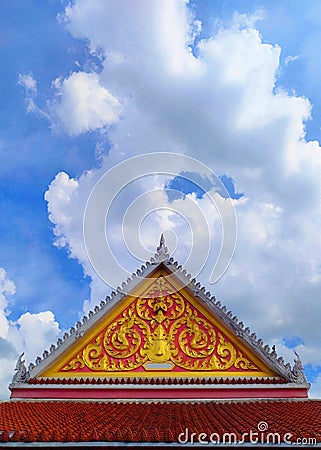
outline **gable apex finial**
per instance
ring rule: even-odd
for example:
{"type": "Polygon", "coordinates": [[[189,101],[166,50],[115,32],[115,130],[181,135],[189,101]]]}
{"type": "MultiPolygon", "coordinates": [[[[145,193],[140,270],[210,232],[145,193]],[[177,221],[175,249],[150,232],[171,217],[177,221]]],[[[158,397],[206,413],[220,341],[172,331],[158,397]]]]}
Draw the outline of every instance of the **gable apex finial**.
{"type": "Polygon", "coordinates": [[[168,259],[169,257],[168,249],[165,243],[164,233],[161,233],[159,245],[156,250],[155,259],[158,261],[164,261],[168,259]]]}

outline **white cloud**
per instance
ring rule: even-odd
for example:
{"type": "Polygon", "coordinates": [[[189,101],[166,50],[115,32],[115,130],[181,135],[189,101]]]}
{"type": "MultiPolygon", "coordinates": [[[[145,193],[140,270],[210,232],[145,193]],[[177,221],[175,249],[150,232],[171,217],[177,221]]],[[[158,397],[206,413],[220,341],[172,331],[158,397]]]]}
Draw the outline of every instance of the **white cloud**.
{"type": "Polygon", "coordinates": [[[4,268],[0,268],[0,361],[1,365],[0,378],[0,398],[8,397],[9,393],[7,387],[12,377],[16,359],[18,355],[14,346],[7,338],[11,325],[8,318],[9,313],[8,308],[9,305],[16,288],[14,282],[8,278],[7,274],[4,268]]]}
{"type": "Polygon", "coordinates": [[[32,314],[28,312],[21,315],[17,321],[10,320],[10,304],[16,289],[14,282],[10,279],[4,269],[0,267],[0,360],[1,364],[0,379],[0,398],[4,398],[9,396],[9,392],[7,388],[13,376],[16,362],[18,355],[24,352],[27,363],[35,360],[37,355],[42,355],[42,353],[51,343],[55,342],[60,332],[59,325],[55,320],[54,314],[50,311],[41,312],[32,314]]]}
{"type": "MultiPolygon", "coordinates": [[[[300,351],[304,363],[320,364],[320,330],[321,305],[319,299],[321,283],[320,252],[321,248],[320,227],[320,148],[318,142],[305,142],[305,122],[310,118],[311,104],[306,98],[294,96],[275,87],[280,61],[279,45],[263,43],[251,17],[235,17],[231,27],[223,28],[215,35],[196,44],[193,53],[191,47],[199,26],[193,19],[185,1],[159,3],[150,0],[140,3],[141,9],[131,2],[111,2],[79,0],[65,9],[68,26],[73,36],[88,39],[91,49],[100,49],[105,56],[103,72],[86,78],[85,85],[89,84],[97,94],[88,107],[75,114],[79,96],[81,102],[89,96],[79,91],[78,74],[56,84],[60,96],[56,114],[72,135],[107,125],[101,118],[105,107],[103,91],[110,92],[123,108],[121,121],[117,105],[113,121],[115,125],[109,132],[112,148],[99,169],[86,172],[74,181],[61,172],[51,184],[46,195],[50,217],[55,226],[58,245],[67,247],[72,257],[78,259],[92,279],[92,301],[96,302],[106,289],[90,267],[84,250],[82,234],[82,218],[85,205],[91,190],[101,175],[116,162],[129,156],[154,151],[182,152],[200,159],[220,174],[232,175],[238,191],[245,195],[235,202],[238,219],[238,243],[234,259],[228,272],[212,290],[246,322],[269,342],[281,342],[286,335],[298,335],[305,341],[300,351]]],[[[154,181],[144,179],[140,186],[123,194],[122,203],[115,206],[114,220],[109,229],[121,261],[129,257],[120,244],[121,219],[127,206],[138,193],[150,188],[154,181]]],[[[172,226],[185,246],[176,253],[181,256],[190,236],[177,219],[167,214],[157,214],[144,237],[148,243],[156,241],[163,226],[172,226]]],[[[213,246],[216,250],[219,233],[211,206],[204,197],[195,201],[215,230],[213,246]]],[[[212,254],[207,268],[199,275],[205,284],[215,259],[212,254]]],[[[184,211],[184,200],[179,200],[180,205],[184,211]]],[[[198,224],[193,216],[191,222],[198,224]]]]}
{"type": "Polygon", "coordinates": [[[43,352],[48,346],[56,341],[60,332],[59,325],[56,321],[54,314],[50,311],[43,311],[45,312],[34,313],[32,314],[28,312],[21,315],[17,321],[11,325],[13,325],[8,336],[11,341],[15,343],[16,347],[24,351],[29,362],[34,360],[38,355],[42,355],[43,352]]]}
{"type": "Polygon", "coordinates": [[[118,122],[122,108],[119,101],[104,87],[99,84],[99,75],[95,73],[75,72],[65,79],[57,78],[53,83],[56,93],[56,100],[49,105],[53,127],[61,128],[73,136],[98,129],[103,130],[118,122]]]}
{"type": "Polygon", "coordinates": [[[111,126],[115,124],[119,121],[122,110],[122,106],[118,99],[105,87],[101,86],[98,74],[78,71],[80,72],[72,72],[68,78],[57,78],[52,83],[55,93],[54,99],[41,106],[37,93],[37,82],[32,75],[19,75],[18,82],[25,90],[25,95],[26,109],[28,113],[34,113],[47,119],[55,132],[64,131],[73,137],[90,131],[94,131],[98,130],[104,132],[111,126]]]}
{"type": "MultiPolygon", "coordinates": [[[[49,208],[49,218],[53,223],[57,224],[54,232],[59,238],[56,240],[55,245],[61,248],[65,246],[65,242],[62,236],[61,230],[71,222],[72,210],[71,212],[73,194],[76,196],[79,185],[77,181],[69,178],[67,174],[61,171],[52,182],[49,189],[45,194],[45,199],[49,205],[55,204],[57,208],[53,209],[49,208]]],[[[71,250],[73,245],[68,245],[71,250]]]]}
{"type": "Polygon", "coordinates": [[[7,317],[9,313],[8,308],[7,310],[10,300],[11,296],[14,295],[16,289],[15,285],[7,276],[6,271],[2,268],[0,268],[0,337],[6,338],[9,328],[9,323],[7,317]]]}
{"type": "Polygon", "coordinates": [[[37,92],[37,82],[35,78],[34,78],[32,74],[24,75],[26,74],[19,74],[18,81],[19,85],[20,85],[25,88],[26,91],[30,93],[36,94],[37,92]]]}
{"type": "MultiPolygon", "coordinates": [[[[88,39],[91,49],[102,51],[104,55],[111,59],[111,63],[130,65],[134,71],[138,69],[143,72],[152,68],[157,71],[160,63],[164,71],[173,75],[178,74],[184,77],[190,72],[194,72],[198,62],[192,55],[189,45],[195,36],[200,30],[200,23],[194,20],[190,11],[186,6],[186,0],[171,1],[164,0],[161,7],[156,0],[142,1],[138,7],[129,0],[123,0],[121,5],[114,2],[103,2],[99,1],[91,2],[81,0],[72,5],[66,7],[64,20],[68,23],[68,27],[75,37],[88,39]]],[[[149,74],[146,73],[146,81],[149,74]]]]}
{"type": "Polygon", "coordinates": [[[314,398],[320,399],[321,397],[321,376],[318,376],[317,378],[312,385],[309,392],[309,397],[313,399],[314,398]]]}
{"type": "Polygon", "coordinates": [[[14,369],[16,364],[16,359],[17,358],[13,359],[7,357],[3,358],[0,356],[1,371],[0,372],[0,399],[5,399],[9,398],[10,394],[10,392],[8,388],[8,386],[12,379],[12,377],[14,373],[14,369]]]}
{"type": "Polygon", "coordinates": [[[37,103],[37,94],[38,92],[37,81],[32,74],[24,75],[26,74],[19,74],[18,80],[18,84],[24,88],[25,92],[25,97],[26,109],[27,113],[32,113],[37,114],[42,117],[50,121],[50,117],[48,113],[45,108],[39,107],[37,103]]]}
{"type": "Polygon", "coordinates": [[[285,58],[284,63],[287,65],[292,62],[296,61],[301,58],[301,55],[297,55],[293,56],[290,55],[285,58]]]}

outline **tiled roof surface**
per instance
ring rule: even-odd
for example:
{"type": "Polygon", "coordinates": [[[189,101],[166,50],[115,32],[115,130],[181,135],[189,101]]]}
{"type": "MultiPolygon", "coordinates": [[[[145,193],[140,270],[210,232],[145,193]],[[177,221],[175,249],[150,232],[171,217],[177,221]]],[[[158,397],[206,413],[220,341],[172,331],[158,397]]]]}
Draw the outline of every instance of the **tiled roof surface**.
{"type": "MultiPolygon", "coordinates": [[[[266,441],[268,432],[279,434],[281,439],[287,434],[286,438],[296,443],[298,439],[308,439],[315,438],[317,442],[321,443],[321,401],[306,400],[302,401],[260,401],[219,402],[152,402],[134,402],[60,401],[8,401],[0,403],[0,444],[6,442],[87,442],[91,441],[110,442],[144,442],[148,443],[167,442],[178,442],[178,436],[187,429],[189,434],[216,433],[222,437],[226,433],[235,433],[238,440],[242,440],[242,433],[258,432],[258,438],[266,441]]],[[[248,442],[249,436],[244,439],[248,442]]]]}
{"type": "Polygon", "coordinates": [[[221,385],[258,384],[285,384],[289,382],[284,378],[279,377],[263,378],[245,377],[235,378],[233,377],[209,378],[134,378],[89,378],[33,378],[28,380],[28,384],[39,385],[76,385],[80,384],[95,385],[120,385],[124,384],[147,385],[221,385]]]}

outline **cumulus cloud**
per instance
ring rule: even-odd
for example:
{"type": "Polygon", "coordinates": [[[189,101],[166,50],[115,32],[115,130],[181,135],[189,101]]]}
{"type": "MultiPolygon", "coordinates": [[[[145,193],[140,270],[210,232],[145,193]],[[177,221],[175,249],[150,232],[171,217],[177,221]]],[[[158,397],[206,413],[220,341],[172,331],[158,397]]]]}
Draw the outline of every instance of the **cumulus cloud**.
{"type": "Polygon", "coordinates": [[[34,361],[37,355],[41,355],[44,349],[57,339],[57,337],[60,332],[59,325],[55,320],[54,314],[50,311],[41,312],[32,314],[28,312],[23,314],[15,321],[10,319],[10,308],[16,289],[14,282],[8,276],[4,268],[0,268],[0,361],[1,365],[0,378],[0,398],[5,398],[9,396],[9,392],[7,388],[12,378],[17,358],[23,351],[27,362],[34,361]]]}
{"type": "Polygon", "coordinates": [[[19,350],[19,352],[24,351],[29,362],[34,360],[37,356],[41,355],[45,348],[57,340],[57,338],[60,332],[59,325],[56,321],[54,314],[50,311],[43,311],[45,312],[34,313],[32,314],[28,312],[21,315],[17,321],[12,323],[7,337],[12,341],[19,350]]]}
{"type": "Polygon", "coordinates": [[[53,127],[61,128],[72,136],[99,129],[103,130],[117,122],[122,110],[120,102],[104,87],[99,84],[99,75],[95,73],[75,72],[65,79],[57,78],[53,83],[56,93],[56,98],[49,107],[53,127]]]}
{"type": "MultiPolygon", "coordinates": [[[[49,218],[56,226],[54,232],[58,238],[55,243],[55,245],[61,248],[65,246],[65,241],[63,238],[63,234],[61,230],[67,227],[71,223],[72,217],[72,206],[73,202],[72,200],[77,194],[79,183],[74,179],[70,179],[66,173],[60,172],[52,182],[48,190],[45,194],[45,199],[49,205],[54,204],[57,208],[53,209],[49,206],[49,218]]],[[[73,254],[71,242],[69,244],[69,248],[73,254]]],[[[79,241],[79,236],[77,236],[79,241]]],[[[79,258],[79,251],[78,256],[79,258]]]]}
{"type": "MultiPolygon", "coordinates": [[[[292,95],[278,87],[276,82],[280,64],[280,46],[263,42],[252,18],[236,17],[230,26],[223,27],[213,36],[199,40],[200,23],[195,20],[185,1],[141,2],[139,8],[131,2],[94,2],[79,0],[66,8],[65,17],[68,28],[75,37],[87,39],[92,50],[99,49],[105,56],[103,70],[93,76],[73,74],[66,80],[58,82],[56,88],[60,95],[56,114],[72,135],[113,123],[109,136],[112,147],[109,155],[103,158],[99,169],[89,170],[75,180],[60,172],[51,184],[46,195],[50,217],[53,223],[58,246],[68,248],[72,257],[78,259],[92,279],[92,303],[106,289],[90,267],[83,244],[82,221],[86,200],[99,177],[116,162],[127,157],[153,151],[179,152],[201,159],[220,175],[227,174],[235,180],[236,190],[245,194],[234,202],[238,220],[238,243],[233,261],[225,276],[211,289],[249,325],[271,343],[281,342],[284,336],[299,335],[304,343],[297,347],[304,363],[320,364],[320,326],[321,306],[318,300],[321,286],[320,249],[320,148],[318,142],[306,142],[304,125],[311,115],[311,105],[308,99],[292,95]],[[78,82],[90,85],[96,93],[93,102],[76,116],[76,105],[90,95],[79,92],[78,82]],[[101,119],[104,109],[113,111],[112,119],[101,119]],[[103,100],[107,91],[118,101],[103,100]],[[121,121],[119,107],[117,102],[123,106],[121,121]]],[[[157,181],[145,178],[137,188],[124,192],[121,204],[115,206],[114,220],[108,229],[115,247],[121,248],[121,222],[126,206],[140,193],[150,189],[157,181]]],[[[147,243],[155,242],[163,226],[176,231],[180,241],[187,243],[191,234],[171,215],[158,212],[143,236],[147,243]]],[[[218,246],[216,239],[220,236],[212,205],[204,198],[194,196],[193,200],[215,231],[212,247],[218,246]]],[[[215,261],[215,251],[199,278],[207,285],[211,266],[215,261]]],[[[121,261],[131,258],[125,250],[118,255],[121,261]]],[[[184,259],[184,248],[178,249],[175,257],[184,259]]],[[[190,222],[197,226],[197,218],[189,216],[190,222]]],[[[177,200],[183,210],[185,198],[177,200]]],[[[168,180],[161,180],[159,186],[165,186],[168,180]]],[[[185,207],[186,216],[193,213],[185,207]]],[[[168,201],[168,209],[176,205],[168,201]]]]}
{"type": "Polygon", "coordinates": [[[43,117],[48,120],[54,132],[66,132],[71,136],[76,136],[88,132],[97,130],[104,132],[110,127],[119,121],[122,111],[122,106],[118,99],[105,87],[100,84],[100,80],[98,74],[85,72],[72,72],[69,77],[64,78],[60,77],[53,80],[52,85],[55,94],[53,100],[42,105],[37,95],[37,80],[30,74],[26,75],[20,74],[18,78],[18,84],[24,88],[25,94],[26,109],[28,113],[34,113],[43,117]]]}
{"type": "MultiPolygon", "coordinates": [[[[192,249],[192,238],[197,243],[196,248],[203,252],[205,259],[211,241],[212,245],[211,263],[208,268],[207,274],[209,278],[220,248],[221,227],[220,214],[228,215],[229,211],[224,204],[231,202],[217,193],[216,185],[204,198],[199,198],[193,193],[186,196],[181,194],[178,198],[170,199],[171,190],[163,189],[171,178],[169,174],[161,176],[153,174],[147,175],[148,167],[146,167],[146,176],[136,180],[131,171],[130,163],[123,188],[116,194],[108,209],[106,190],[112,190],[112,185],[108,185],[111,175],[107,175],[105,187],[96,199],[95,207],[91,214],[91,222],[94,228],[89,230],[96,241],[99,231],[95,228],[101,215],[106,215],[108,243],[115,258],[128,272],[125,276],[119,271],[109,275],[107,281],[112,280],[108,288],[94,270],[98,267],[93,262],[106,260],[106,248],[103,242],[95,246],[90,262],[84,245],[83,228],[83,221],[87,199],[89,198],[96,183],[105,172],[105,165],[99,170],[85,172],[77,182],[64,173],[59,173],[50,185],[45,197],[47,201],[50,220],[55,224],[54,233],[57,238],[55,244],[60,248],[66,248],[70,256],[81,262],[85,274],[92,279],[92,289],[91,302],[84,305],[85,312],[107,294],[106,289],[114,288],[123,281],[140,265],[154,255],[161,231],[170,230],[167,234],[168,244],[175,255],[182,263],[186,262],[186,268],[194,273],[202,268],[199,263],[200,257],[186,257],[192,249]],[[66,187],[70,185],[74,186],[68,193],[66,187]],[[137,241],[135,230],[139,232],[137,241]],[[61,195],[65,189],[67,195],[61,195]],[[143,226],[139,231],[139,223],[143,226]]],[[[113,271],[110,260],[106,262],[107,272],[113,271]]],[[[145,163],[140,161],[140,165],[145,163]]]]}

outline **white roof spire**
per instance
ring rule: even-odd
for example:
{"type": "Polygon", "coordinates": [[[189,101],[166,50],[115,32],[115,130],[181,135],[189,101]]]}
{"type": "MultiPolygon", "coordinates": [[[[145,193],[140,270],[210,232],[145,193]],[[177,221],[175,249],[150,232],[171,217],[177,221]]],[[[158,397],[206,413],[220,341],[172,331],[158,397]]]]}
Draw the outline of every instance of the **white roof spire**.
{"type": "Polygon", "coordinates": [[[165,243],[165,240],[164,235],[162,232],[160,239],[159,245],[156,250],[155,259],[157,259],[157,261],[164,261],[168,259],[169,257],[168,249],[165,243]]]}

